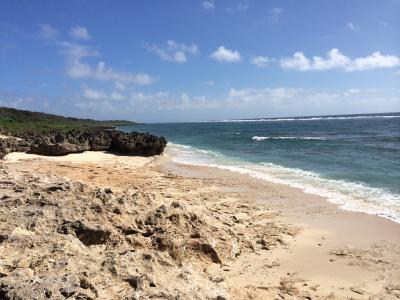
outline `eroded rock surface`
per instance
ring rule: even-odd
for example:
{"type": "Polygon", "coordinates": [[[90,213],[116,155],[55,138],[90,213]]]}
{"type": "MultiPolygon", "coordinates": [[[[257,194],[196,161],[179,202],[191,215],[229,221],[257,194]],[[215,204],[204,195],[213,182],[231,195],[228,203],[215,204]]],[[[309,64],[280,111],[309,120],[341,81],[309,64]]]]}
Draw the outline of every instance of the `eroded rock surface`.
{"type": "MultiPolygon", "coordinates": [[[[245,253],[254,253],[281,246],[288,229],[263,218],[262,211],[260,217],[238,218],[223,210],[229,204],[219,204],[220,198],[215,206],[205,207],[199,202],[191,203],[174,196],[167,195],[160,189],[154,190],[132,183],[129,187],[116,189],[91,185],[54,175],[33,173],[31,167],[19,165],[9,166],[5,165],[0,172],[0,299],[223,299],[232,299],[229,288],[223,276],[211,276],[206,269],[213,265],[222,268],[245,253]]],[[[250,207],[237,203],[230,203],[237,210],[247,211],[250,207]]]]}

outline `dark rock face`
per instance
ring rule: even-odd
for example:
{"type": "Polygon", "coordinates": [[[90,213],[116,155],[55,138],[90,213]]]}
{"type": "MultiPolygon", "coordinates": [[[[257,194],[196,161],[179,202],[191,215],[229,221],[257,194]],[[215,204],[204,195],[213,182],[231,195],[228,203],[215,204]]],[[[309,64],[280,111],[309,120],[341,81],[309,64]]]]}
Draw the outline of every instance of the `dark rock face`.
{"type": "Polygon", "coordinates": [[[64,133],[43,133],[35,131],[25,132],[20,135],[18,139],[14,138],[0,139],[0,158],[3,158],[7,153],[18,151],[50,156],[54,156],[65,155],[71,153],[79,153],[85,151],[108,151],[122,153],[130,155],[148,156],[157,155],[162,153],[167,143],[166,139],[145,133],[127,133],[113,130],[95,129],[86,129],[82,130],[74,130],[64,133]]]}
{"type": "Polygon", "coordinates": [[[72,222],[66,222],[59,228],[58,232],[64,234],[72,234],[76,236],[84,245],[88,246],[93,245],[104,244],[110,236],[111,232],[105,229],[100,225],[91,225],[85,224],[79,220],[72,222]]]}
{"type": "Polygon", "coordinates": [[[110,131],[111,135],[111,149],[115,151],[129,153],[135,153],[136,155],[147,156],[157,155],[163,152],[166,145],[166,140],[162,137],[160,138],[153,135],[139,133],[135,132],[128,135],[125,133],[117,131],[110,131]]]}
{"type": "Polygon", "coordinates": [[[65,155],[71,153],[77,153],[85,151],[90,150],[90,147],[89,147],[84,144],[80,145],[81,144],[71,144],[67,142],[62,142],[64,143],[44,143],[36,144],[32,145],[29,151],[27,152],[31,153],[44,155],[53,156],[65,155]]]}
{"type": "Polygon", "coordinates": [[[0,159],[1,159],[6,155],[9,153],[14,152],[24,152],[29,151],[30,147],[30,143],[24,140],[19,139],[15,138],[9,138],[5,139],[0,139],[0,159]]]}

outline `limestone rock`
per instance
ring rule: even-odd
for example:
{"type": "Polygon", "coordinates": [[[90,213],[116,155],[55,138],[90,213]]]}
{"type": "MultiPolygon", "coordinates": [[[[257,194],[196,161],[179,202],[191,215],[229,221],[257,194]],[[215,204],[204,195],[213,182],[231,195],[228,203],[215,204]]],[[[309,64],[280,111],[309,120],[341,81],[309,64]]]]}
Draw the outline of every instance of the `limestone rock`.
{"type": "Polygon", "coordinates": [[[27,131],[20,134],[18,138],[14,138],[0,139],[0,159],[10,152],[26,152],[43,155],[52,156],[57,156],[86,151],[107,151],[123,153],[130,155],[150,156],[154,155],[158,155],[162,153],[167,143],[166,139],[145,133],[136,133],[138,132],[129,133],[113,130],[98,129],[77,129],[66,132],[52,132],[46,133],[35,131],[27,131]]]}

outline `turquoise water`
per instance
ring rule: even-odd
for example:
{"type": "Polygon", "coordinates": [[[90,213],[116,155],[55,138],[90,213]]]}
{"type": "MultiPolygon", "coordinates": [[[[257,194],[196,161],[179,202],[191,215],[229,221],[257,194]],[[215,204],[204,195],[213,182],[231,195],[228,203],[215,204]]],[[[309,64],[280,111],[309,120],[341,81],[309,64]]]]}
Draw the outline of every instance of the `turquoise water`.
{"type": "Polygon", "coordinates": [[[274,182],[286,184],[300,188],[307,192],[324,196],[345,209],[375,214],[400,222],[400,113],[390,114],[353,115],[321,117],[240,120],[231,120],[189,123],[147,124],[120,128],[127,131],[142,131],[164,136],[170,141],[167,149],[176,162],[213,166],[227,169],[274,182]]]}

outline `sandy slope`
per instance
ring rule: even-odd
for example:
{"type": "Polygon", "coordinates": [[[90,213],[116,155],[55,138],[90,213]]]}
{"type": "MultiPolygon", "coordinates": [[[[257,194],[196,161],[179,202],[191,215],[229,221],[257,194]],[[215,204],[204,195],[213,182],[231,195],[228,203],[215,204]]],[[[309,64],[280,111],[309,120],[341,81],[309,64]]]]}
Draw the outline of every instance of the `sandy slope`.
{"type": "Polygon", "coordinates": [[[143,166],[157,159],[154,157],[125,156],[123,156],[105,152],[101,151],[96,152],[94,151],[86,151],[82,153],[70,154],[63,156],[59,156],[45,157],[40,155],[23,153],[21,152],[14,152],[7,155],[4,160],[7,162],[17,162],[25,160],[41,160],[49,162],[51,161],[55,162],[78,163],[106,164],[125,164],[135,168],[143,166]]]}
{"type": "Polygon", "coordinates": [[[319,197],[305,194],[295,189],[265,182],[223,170],[173,164],[164,158],[121,157],[106,153],[86,153],[54,158],[41,158],[15,153],[8,155],[1,171],[0,207],[1,211],[0,236],[0,295],[22,295],[23,300],[48,293],[50,298],[91,299],[176,299],[211,299],[396,299],[400,297],[400,225],[377,217],[343,211],[319,197]]]}

